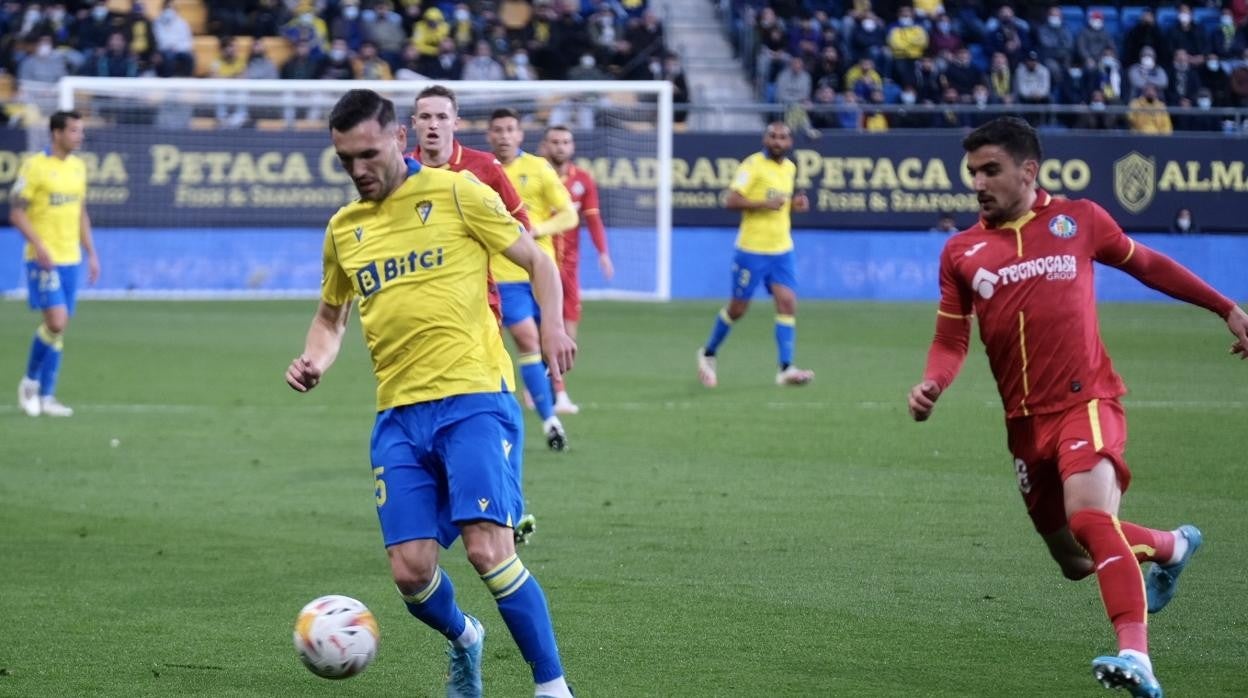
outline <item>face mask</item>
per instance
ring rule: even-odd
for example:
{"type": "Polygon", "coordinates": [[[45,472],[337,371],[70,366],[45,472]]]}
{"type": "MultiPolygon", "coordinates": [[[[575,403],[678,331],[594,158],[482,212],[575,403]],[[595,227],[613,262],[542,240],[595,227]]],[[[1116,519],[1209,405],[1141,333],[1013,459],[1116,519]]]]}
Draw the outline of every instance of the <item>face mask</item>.
{"type": "Polygon", "coordinates": [[[1069,70],[1069,74],[1072,79],[1077,80],[1081,79],[1083,75],[1082,69],[1076,67],[1069,70]]]}
{"type": "Polygon", "coordinates": [[[514,64],[520,66],[526,66],[529,62],[529,57],[525,54],[517,54],[513,59],[514,64]]]}
{"type": "Polygon", "coordinates": [[[951,33],[951,23],[947,21],[942,21],[938,23],[939,30],[943,33],[951,33]]]}
{"type": "Polygon", "coordinates": [[[1178,228],[1185,230],[1189,229],[1191,224],[1190,218],[1185,218],[1181,217],[1176,220],[1176,224],[1178,228]]]}
{"type": "Polygon", "coordinates": [[[1092,19],[1089,23],[1090,28],[1098,31],[1102,29],[1104,25],[1103,20],[1099,19],[1092,19]]]}
{"type": "Polygon", "coordinates": [[[49,13],[49,17],[53,22],[58,23],[64,19],[65,15],[65,11],[57,9],[59,10],[53,10],[49,13]]]}
{"type": "Polygon", "coordinates": [[[359,8],[356,6],[347,6],[343,8],[343,14],[344,18],[350,21],[355,19],[359,16],[360,12],[359,8]]]}
{"type": "Polygon", "coordinates": [[[305,25],[313,25],[315,17],[310,13],[303,13],[299,18],[300,22],[305,25]]]}
{"type": "Polygon", "coordinates": [[[340,62],[344,60],[347,54],[346,50],[342,49],[332,49],[330,52],[331,59],[336,62],[340,62]]]}
{"type": "Polygon", "coordinates": [[[1152,70],[1155,66],[1155,61],[1152,57],[1146,56],[1140,59],[1140,65],[1146,70],[1152,70]]]}
{"type": "Polygon", "coordinates": [[[866,31],[870,32],[875,30],[877,26],[876,22],[872,19],[867,19],[862,22],[862,28],[866,31]]]}
{"type": "Polygon", "coordinates": [[[1116,61],[1112,58],[1106,58],[1102,60],[1102,68],[1105,70],[1112,70],[1116,65],[1116,61]]]}
{"type": "Polygon", "coordinates": [[[1206,62],[1207,68],[1212,71],[1217,71],[1219,68],[1219,62],[1216,60],[1210,60],[1206,62]]]}
{"type": "Polygon", "coordinates": [[[1104,111],[1107,105],[1103,102],[1093,102],[1089,105],[1091,110],[1096,111],[1104,111]]]}
{"type": "Polygon", "coordinates": [[[1209,109],[1212,105],[1211,98],[1206,97],[1198,98],[1197,103],[1198,107],[1202,109],[1209,109]]]}
{"type": "Polygon", "coordinates": [[[366,23],[370,23],[374,22],[377,18],[376,10],[368,9],[361,12],[361,17],[362,21],[366,23]]]}
{"type": "Polygon", "coordinates": [[[1178,16],[1178,20],[1180,23],[1185,25],[1191,23],[1192,16],[1188,13],[1179,13],[1178,16]]]}
{"type": "Polygon", "coordinates": [[[1223,15],[1220,21],[1222,26],[1233,26],[1234,22],[1232,15],[1223,15]]]}
{"type": "Polygon", "coordinates": [[[1055,28],[1060,27],[1061,23],[1061,16],[1049,16],[1047,19],[1048,25],[1055,28]]]}
{"type": "Polygon", "coordinates": [[[977,92],[974,96],[975,104],[982,106],[986,104],[988,100],[987,94],[981,92],[977,92]]]}
{"type": "Polygon", "coordinates": [[[595,66],[595,60],[593,56],[587,55],[583,55],[580,60],[580,65],[585,68],[591,68],[595,66]]]}
{"type": "Polygon", "coordinates": [[[454,17],[455,15],[456,20],[462,22],[467,21],[471,18],[471,13],[466,9],[456,9],[454,17]]]}
{"type": "Polygon", "coordinates": [[[916,96],[914,93],[902,92],[900,95],[900,100],[903,104],[912,105],[916,103],[916,96]]]}
{"type": "Polygon", "coordinates": [[[46,57],[52,55],[52,45],[44,43],[40,43],[36,50],[37,55],[41,57],[46,57]]]}
{"type": "Polygon", "coordinates": [[[97,6],[92,9],[92,17],[98,21],[105,19],[109,13],[107,7],[101,6],[97,6]]]}
{"type": "Polygon", "coordinates": [[[387,14],[386,20],[393,24],[400,24],[402,21],[402,16],[395,12],[391,12],[387,14]]]}
{"type": "Polygon", "coordinates": [[[905,27],[911,27],[914,23],[913,19],[909,18],[901,18],[899,21],[900,26],[905,27]]]}

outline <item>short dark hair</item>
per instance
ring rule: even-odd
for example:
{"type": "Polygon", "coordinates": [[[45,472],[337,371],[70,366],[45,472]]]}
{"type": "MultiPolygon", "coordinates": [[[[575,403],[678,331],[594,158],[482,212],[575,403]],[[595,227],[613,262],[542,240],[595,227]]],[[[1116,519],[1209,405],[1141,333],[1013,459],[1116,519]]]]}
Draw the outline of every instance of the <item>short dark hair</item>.
{"type": "Polygon", "coordinates": [[[965,151],[969,153],[982,147],[992,145],[1002,147],[1018,164],[1030,159],[1038,161],[1042,159],[1042,151],[1037,132],[1026,120],[1012,116],[1002,116],[994,119],[976,128],[963,139],[962,145],[965,151]]]}
{"type": "Polygon", "coordinates": [[[458,113],[458,105],[456,96],[453,90],[441,85],[432,85],[423,89],[416,97],[413,104],[427,97],[442,97],[448,99],[451,103],[454,110],[458,113]]]}
{"type": "Polygon", "coordinates": [[[345,93],[334,106],[329,118],[330,129],[334,131],[345,132],[368,120],[376,120],[380,126],[385,127],[395,122],[395,108],[393,102],[374,91],[365,89],[352,89],[345,93]]]}
{"type": "Polygon", "coordinates": [[[64,131],[67,125],[70,120],[82,120],[81,114],[75,111],[68,111],[62,110],[52,114],[49,120],[50,131],[64,131]]]}
{"type": "Polygon", "coordinates": [[[566,125],[562,124],[554,124],[547,127],[545,131],[544,135],[547,136],[552,132],[558,131],[567,133],[572,136],[572,129],[566,125]]]}
{"type": "Polygon", "coordinates": [[[512,108],[504,107],[495,109],[491,114],[489,120],[491,123],[497,119],[506,118],[513,118],[520,122],[520,115],[518,111],[512,108]]]}

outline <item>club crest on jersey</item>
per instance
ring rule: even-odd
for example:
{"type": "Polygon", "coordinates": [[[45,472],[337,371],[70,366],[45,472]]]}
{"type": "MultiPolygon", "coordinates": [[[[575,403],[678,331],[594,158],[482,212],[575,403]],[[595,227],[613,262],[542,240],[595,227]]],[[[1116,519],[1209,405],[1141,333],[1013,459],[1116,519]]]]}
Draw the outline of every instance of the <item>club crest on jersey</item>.
{"type": "Polygon", "coordinates": [[[1077,232],[1077,225],[1073,218],[1064,214],[1059,214],[1050,220],[1048,224],[1049,231],[1055,236],[1062,239],[1068,239],[1074,237],[1077,232]]]}
{"type": "Polygon", "coordinates": [[[357,242],[360,242],[364,233],[364,230],[362,226],[358,226],[354,228],[353,232],[357,242]]]}
{"type": "Polygon", "coordinates": [[[423,224],[427,223],[429,217],[433,206],[432,202],[428,200],[422,200],[415,204],[415,209],[420,217],[423,224]]]}

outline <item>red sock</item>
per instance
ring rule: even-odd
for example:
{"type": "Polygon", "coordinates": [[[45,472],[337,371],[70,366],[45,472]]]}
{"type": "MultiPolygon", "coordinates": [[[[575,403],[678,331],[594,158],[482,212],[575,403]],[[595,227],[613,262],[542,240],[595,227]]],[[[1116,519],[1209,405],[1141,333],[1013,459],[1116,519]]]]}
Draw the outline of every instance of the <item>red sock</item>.
{"type": "Polygon", "coordinates": [[[1157,562],[1166,563],[1173,557],[1175,541],[1175,537],[1172,532],[1152,529],[1144,527],[1125,521],[1119,521],[1123,534],[1135,555],[1138,562],[1157,562]]]}
{"type": "Polygon", "coordinates": [[[1119,650],[1133,650],[1147,654],[1146,600],[1142,575],[1130,546],[1116,518],[1102,510],[1084,509],[1073,514],[1069,521],[1070,529],[1075,538],[1090,554],[1094,563],[1102,600],[1118,638],[1119,650]]]}

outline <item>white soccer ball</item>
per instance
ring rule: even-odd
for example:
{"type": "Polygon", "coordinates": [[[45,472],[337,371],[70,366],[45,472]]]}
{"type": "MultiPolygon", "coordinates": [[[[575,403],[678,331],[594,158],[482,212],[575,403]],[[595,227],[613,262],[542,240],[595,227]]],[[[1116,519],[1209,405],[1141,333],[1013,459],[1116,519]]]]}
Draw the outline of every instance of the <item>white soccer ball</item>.
{"type": "Polygon", "coordinates": [[[374,658],[379,642],[379,633],[377,623],[373,615],[365,605],[356,599],[339,595],[326,595],[313,600],[300,611],[294,626],[293,641],[302,662],[313,674],[328,679],[341,679],[353,676],[364,670],[374,658]]]}

